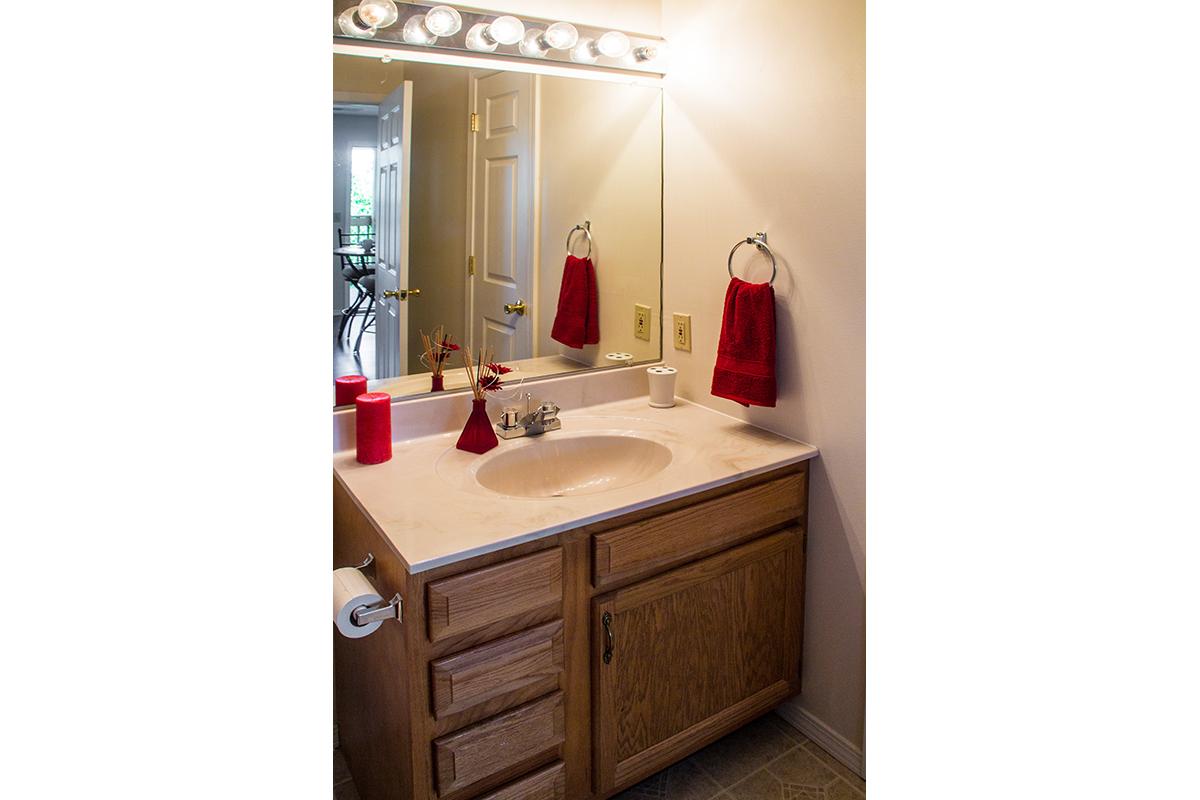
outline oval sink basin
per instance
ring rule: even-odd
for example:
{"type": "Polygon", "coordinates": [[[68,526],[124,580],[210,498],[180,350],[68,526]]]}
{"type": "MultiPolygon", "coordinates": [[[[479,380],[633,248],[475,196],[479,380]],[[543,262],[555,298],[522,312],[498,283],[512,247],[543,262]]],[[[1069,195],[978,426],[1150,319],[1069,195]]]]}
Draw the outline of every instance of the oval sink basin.
{"type": "Polygon", "coordinates": [[[651,440],[628,435],[597,434],[569,437],[555,436],[552,431],[522,447],[497,454],[481,464],[475,473],[475,480],[485,488],[509,496],[538,498],[593,494],[620,488],[642,481],[660,472],[671,463],[672,453],[667,447],[651,440]]]}

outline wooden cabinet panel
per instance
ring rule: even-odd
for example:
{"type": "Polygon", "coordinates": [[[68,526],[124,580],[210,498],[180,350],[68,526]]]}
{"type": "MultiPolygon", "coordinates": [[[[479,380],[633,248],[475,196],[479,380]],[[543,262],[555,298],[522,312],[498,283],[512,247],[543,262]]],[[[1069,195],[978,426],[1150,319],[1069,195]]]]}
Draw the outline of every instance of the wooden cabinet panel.
{"type": "Polygon", "coordinates": [[[805,472],[800,472],[595,535],[593,541],[593,582],[596,587],[603,588],[633,577],[687,561],[692,558],[751,538],[763,530],[802,517],[805,509],[805,472]]]}
{"type": "Polygon", "coordinates": [[[478,800],[565,800],[565,769],[561,761],[525,778],[508,785],[497,791],[483,796],[478,800]]]}
{"type": "Polygon", "coordinates": [[[602,792],[630,785],[761,713],[798,689],[801,594],[802,530],[793,527],[595,599],[593,611],[597,788],[602,792]],[[610,646],[612,655],[608,664],[601,655],[610,646]]]}
{"type": "Polygon", "coordinates": [[[545,755],[561,745],[564,739],[564,712],[562,691],[433,741],[434,768],[439,796],[460,796],[463,789],[511,769],[517,765],[545,755]]]}
{"type": "Polygon", "coordinates": [[[563,669],[563,621],[557,620],[521,633],[435,661],[431,666],[431,694],[435,716],[439,719],[475,706],[486,701],[529,688],[537,696],[558,688],[559,676],[563,669]]]}
{"type": "Polygon", "coordinates": [[[518,617],[528,612],[562,602],[562,551],[560,546],[527,556],[437,581],[428,585],[427,606],[429,640],[433,642],[473,631],[498,621],[518,617]]]}

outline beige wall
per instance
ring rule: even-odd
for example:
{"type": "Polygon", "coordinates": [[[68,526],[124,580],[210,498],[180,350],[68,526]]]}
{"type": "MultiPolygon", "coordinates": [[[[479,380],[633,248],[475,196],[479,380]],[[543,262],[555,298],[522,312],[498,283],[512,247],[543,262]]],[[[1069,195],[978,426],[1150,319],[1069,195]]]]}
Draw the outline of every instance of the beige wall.
{"type": "MultiPolygon", "coordinates": [[[[659,358],[661,239],[661,91],[657,88],[539,76],[539,226],[538,303],[535,355],[561,354],[588,364],[607,364],[603,354],[615,351],[631,352],[638,361],[659,358]],[[591,219],[600,313],[600,344],[571,349],[550,338],[565,259],[566,231],[586,219],[591,219]],[[634,303],[645,304],[652,309],[650,341],[634,338],[634,303]]],[[[575,254],[587,253],[586,241],[578,233],[573,242],[575,254]]]]}
{"type": "Polygon", "coordinates": [[[468,164],[468,69],[450,66],[409,63],[403,75],[413,86],[409,271],[409,285],[421,289],[423,293],[409,304],[409,373],[428,372],[418,361],[422,351],[419,331],[429,332],[440,323],[461,342],[467,322],[464,302],[466,287],[466,232],[468,164]]]}
{"type": "MultiPolygon", "coordinates": [[[[803,693],[795,703],[854,744],[862,746],[864,709],[864,563],[865,529],[864,377],[865,365],[864,6],[861,0],[744,0],[736,5],[738,16],[764,20],[752,35],[731,30],[728,3],[663,0],[664,33],[672,48],[670,72],[665,81],[665,313],[691,313],[693,321],[693,351],[689,354],[666,347],[666,361],[680,369],[678,384],[682,396],[822,448],[812,474],[807,576],[803,693]],[[729,249],[739,238],[764,229],[781,262],[776,283],[779,403],[776,409],[747,409],[709,394],[727,276],[725,263],[729,249]]],[[[760,281],[768,272],[757,262],[750,277],[760,281]]],[[[744,247],[738,259],[750,261],[744,247]]]]}
{"type": "Polygon", "coordinates": [[[380,102],[405,79],[406,62],[394,61],[384,64],[380,59],[357,56],[335,54],[333,74],[333,102],[343,102],[376,104],[380,102]]]}

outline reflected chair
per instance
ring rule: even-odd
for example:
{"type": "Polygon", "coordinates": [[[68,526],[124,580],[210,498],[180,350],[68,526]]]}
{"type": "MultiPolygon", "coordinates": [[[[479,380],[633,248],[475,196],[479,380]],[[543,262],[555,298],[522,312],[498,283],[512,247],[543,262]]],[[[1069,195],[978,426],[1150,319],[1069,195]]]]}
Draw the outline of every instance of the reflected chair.
{"type": "MultiPolygon", "coordinates": [[[[353,301],[341,311],[342,317],[338,333],[338,339],[345,335],[348,342],[352,334],[352,322],[354,317],[362,307],[368,295],[361,284],[362,280],[370,275],[373,279],[374,264],[368,261],[368,256],[356,256],[340,255],[343,279],[355,289],[356,295],[353,301]]],[[[346,234],[338,227],[339,248],[357,244],[369,234],[346,234]]],[[[363,322],[365,327],[370,309],[365,309],[363,322]]]]}

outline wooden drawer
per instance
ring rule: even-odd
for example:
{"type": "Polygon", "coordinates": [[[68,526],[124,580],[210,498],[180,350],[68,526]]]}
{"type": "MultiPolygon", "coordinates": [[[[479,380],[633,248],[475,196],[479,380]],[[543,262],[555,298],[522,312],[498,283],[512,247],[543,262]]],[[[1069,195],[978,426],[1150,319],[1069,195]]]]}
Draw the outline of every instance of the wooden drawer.
{"type": "Polygon", "coordinates": [[[482,796],[477,800],[565,800],[565,770],[562,761],[489,794],[482,796]]]}
{"type": "Polygon", "coordinates": [[[559,691],[547,697],[519,707],[450,735],[433,741],[434,770],[439,796],[445,797],[532,759],[536,759],[561,745],[564,740],[564,720],[563,693],[559,691]]]}
{"type": "Polygon", "coordinates": [[[428,632],[431,643],[470,632],[494,623],[562,602],[562,548],[556,547],[531,555],[451,577],[429,584],[427,598],[428,632]]]}
{"type": "Polygon", "coordinates": [[[593,582],[596,587],[603,588],[633,577],[666,568],[751,538],[763,530],[802,517],[805,510],[806,474],[801,471],[736,492],[598,534],[593,536],[593,582]]]}
{"type": "Polygon", "coordinates": [[[524,697],[543,695],[558,688],[559,676],[563,669],[563,621],[556,621],[435,661],[431,665],[431,695],[435,717],[439,719],[503,696],[519,692],[532,692],[524,697]]]}

